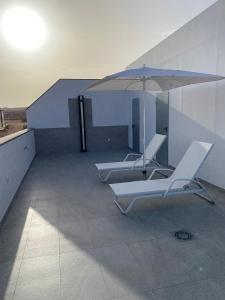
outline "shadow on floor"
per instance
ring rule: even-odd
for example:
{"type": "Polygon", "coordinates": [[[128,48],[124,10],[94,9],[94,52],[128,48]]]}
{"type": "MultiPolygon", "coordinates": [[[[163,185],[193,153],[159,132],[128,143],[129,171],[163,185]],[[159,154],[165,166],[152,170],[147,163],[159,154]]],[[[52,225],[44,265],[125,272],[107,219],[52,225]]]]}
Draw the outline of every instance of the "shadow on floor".
{"type": "MultiPolygon", "coordinates": [[[[120,160],[124,155],[123,151],[87,154],[46,156],[37,156],[25,179],[1,228],[0,235],[0,291],[1,299],[21,299],[25,300],[50,299],[102,300],[113,299],[221,299],[225,299],[225,232],[225,211],[224,192],[215,189],[211,191],[219,198],[217,206],[211,207],[196,196],[175,197],[168,200],[157,198],[138,202],[129,216],[122,216],[113,202],[113,195],[108,185],[99,182],[94,164],[95,162],[120,160]],[[176,241],[171,233],[179,229],[188,229],[195,234],[194,240],[185,243],[176,241]]],[[[141,180],[143,174],[135,173],[112,178],[112,181],[141,180]]]]}

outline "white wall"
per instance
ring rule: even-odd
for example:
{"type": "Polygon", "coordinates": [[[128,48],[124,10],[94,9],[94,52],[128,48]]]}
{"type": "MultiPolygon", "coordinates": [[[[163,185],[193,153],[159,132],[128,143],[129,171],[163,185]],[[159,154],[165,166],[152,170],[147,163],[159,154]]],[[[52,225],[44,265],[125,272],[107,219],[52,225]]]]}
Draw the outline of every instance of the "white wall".
{"type": "MultiPolygon", "coordinates": [[[[225,80],[220,82],[188,87],[176,90],[170,92],[169,155],[169,163],[175,167],[192,140],[201,140],[215,143],[215,146],[208,159],[202,168],[199,175],[204,179],[225,189],[225,162],[223,158],[225,153],[225,80]]],[[[225,75],[225,0],[220,0],[215,4],[161,43],[131,64],[128,68],[140,66],[144,63],[149,66],[164,68],[168,68],[179,69],[225,75]]]]}
{"type": "Polygon", "coordinates": [[[128,125],[129,121],[130,107],[129,92],[83,92],[94,80],[72,80],[61,79],[44,94],[28,108],[27,112],[28,128],[69,128],[68,98],[76,98],[79,94],[83,94],[88,98],[92,98],[93,122],[93,126],[111,126],[128,125]]]}
{"type": "Polygon", "coordinates": [[[129,125],[129,117],[131,113],[130,107],[131,97],[131,93],[124,91],[113,91],[109,92],[92,92],[86,93],[87,97],[92,99],[93,124],[93,126],[110,126],[129,125]]]}
{"type": "Polygon", "coordinates": [[[128,146],[132,149],[132,100],[133,96],[132,92],[124,91],[113,91],[105,92],[92,92],[86,93],[87,97],[92,99],[92,108],[93,126],[121,126],[123,125],[128,126],[128,146]]]}
{"type": "Polygon", "coordinates": [[[20,185],[22,180],[28,169],[35,155],[35,151],[34,138],[33,131],[24,130],[14,134],[0,139],[0,223],[15,194],[20,185]]]}

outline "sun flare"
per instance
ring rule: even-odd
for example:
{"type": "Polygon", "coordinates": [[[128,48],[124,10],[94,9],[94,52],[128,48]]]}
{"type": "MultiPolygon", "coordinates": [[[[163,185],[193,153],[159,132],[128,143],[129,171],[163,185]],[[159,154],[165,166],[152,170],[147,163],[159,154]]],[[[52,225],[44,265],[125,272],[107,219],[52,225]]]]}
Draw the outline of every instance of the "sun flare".
{"type": "Polygon", "coordinates": [[[47,33],[45,23],[37,13],[25,7],[13,7],[5,12],[2,17],[0,22],[0,26],[2,34],[8,43],[12,46],[22,51],[32,51],[38,48],[45,42],[47,33]]]}

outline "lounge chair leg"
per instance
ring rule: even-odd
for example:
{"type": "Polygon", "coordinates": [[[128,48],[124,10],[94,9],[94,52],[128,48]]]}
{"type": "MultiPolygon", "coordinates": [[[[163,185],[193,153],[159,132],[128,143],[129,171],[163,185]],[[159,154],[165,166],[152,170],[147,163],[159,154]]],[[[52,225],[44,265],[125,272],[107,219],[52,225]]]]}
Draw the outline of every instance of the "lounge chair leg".
{"type": "Polygon", "coordinates": [[[203,199],[207,202],[212,205],[215,205],[215,201],[214,201],[212,196],[211,195],[208,191],[198,179],[197,183],[198,181],[198,185],[202,188],[204,194],[200,193],[196,193],[196,195],[197,195],[203,199]]]}
{"type": "Polygon", "coordinates": [[[103,172],[101,171],[99,171],[98,175],[101,182],[103,182],[104,181],[103,172]]]}
{"type": "Polygon", "coordinates": [[[121,205],[120,205],[118,201],[118,197],[115,197],[114,202],[117,206],[123,215],[127,215],[128,213],[132,208],[135,202],[138,198],[134,198],[131,202],[127,207],[126,209],[123,209],[121,205]]]}
{"type": "Polygon", "coordinates": [[[104,178],[103,173],[101,170],[99,173],[99,177],[101,182],[106,182],[109,178],[113,172],[114,171],[109,171],[105,176],[104,178]]]}
{"type": "Polygon", "coordinates": [[[207,202],[212,205],[215,205],[215,201],[212,200],[211,197],[208,196],[208,192],[207,191],[207,196],[204,195],[200,193],[194,193],[197,195],[207,202]]]}
{"type": "Polygon", "coordinates": [[[134,198],[128,206],[126,210],[126,214],[131,210],[135,202],[138,198],[134,198]]]}
{"type": "Polygon", "coordinates": [[[119,209],[123,215],[126,215],[126,210],[124,210],[120,204],[119,205],[118,199],[119,198],[115,197],[114,202],[119,209]]]}

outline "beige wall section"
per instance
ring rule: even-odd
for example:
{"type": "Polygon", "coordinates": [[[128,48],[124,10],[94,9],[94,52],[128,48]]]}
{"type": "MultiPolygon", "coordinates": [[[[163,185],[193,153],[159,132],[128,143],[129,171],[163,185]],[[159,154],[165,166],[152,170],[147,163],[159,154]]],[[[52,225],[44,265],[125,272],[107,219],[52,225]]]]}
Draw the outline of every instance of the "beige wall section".
{"type": "MultiPolygon", "coordinates": [[[[171,91],[170,96],[169,153],[169,163],[175,167],[179,161],[192,140],[200,140],[212,142],[216,145],[214,148],[199,174],[203,178],[208,181],[225,189],[225,162],[224,158],[225,150],[225,80],[220,82],[187,87],[171,91]]],[[[225,75],[225,0],[220,0],[186,25],[144,55],[128,66],[128,68],[140,66],[144,63],[149,66],[164,68],[168,68],[179,69],[225,75]]]]}

